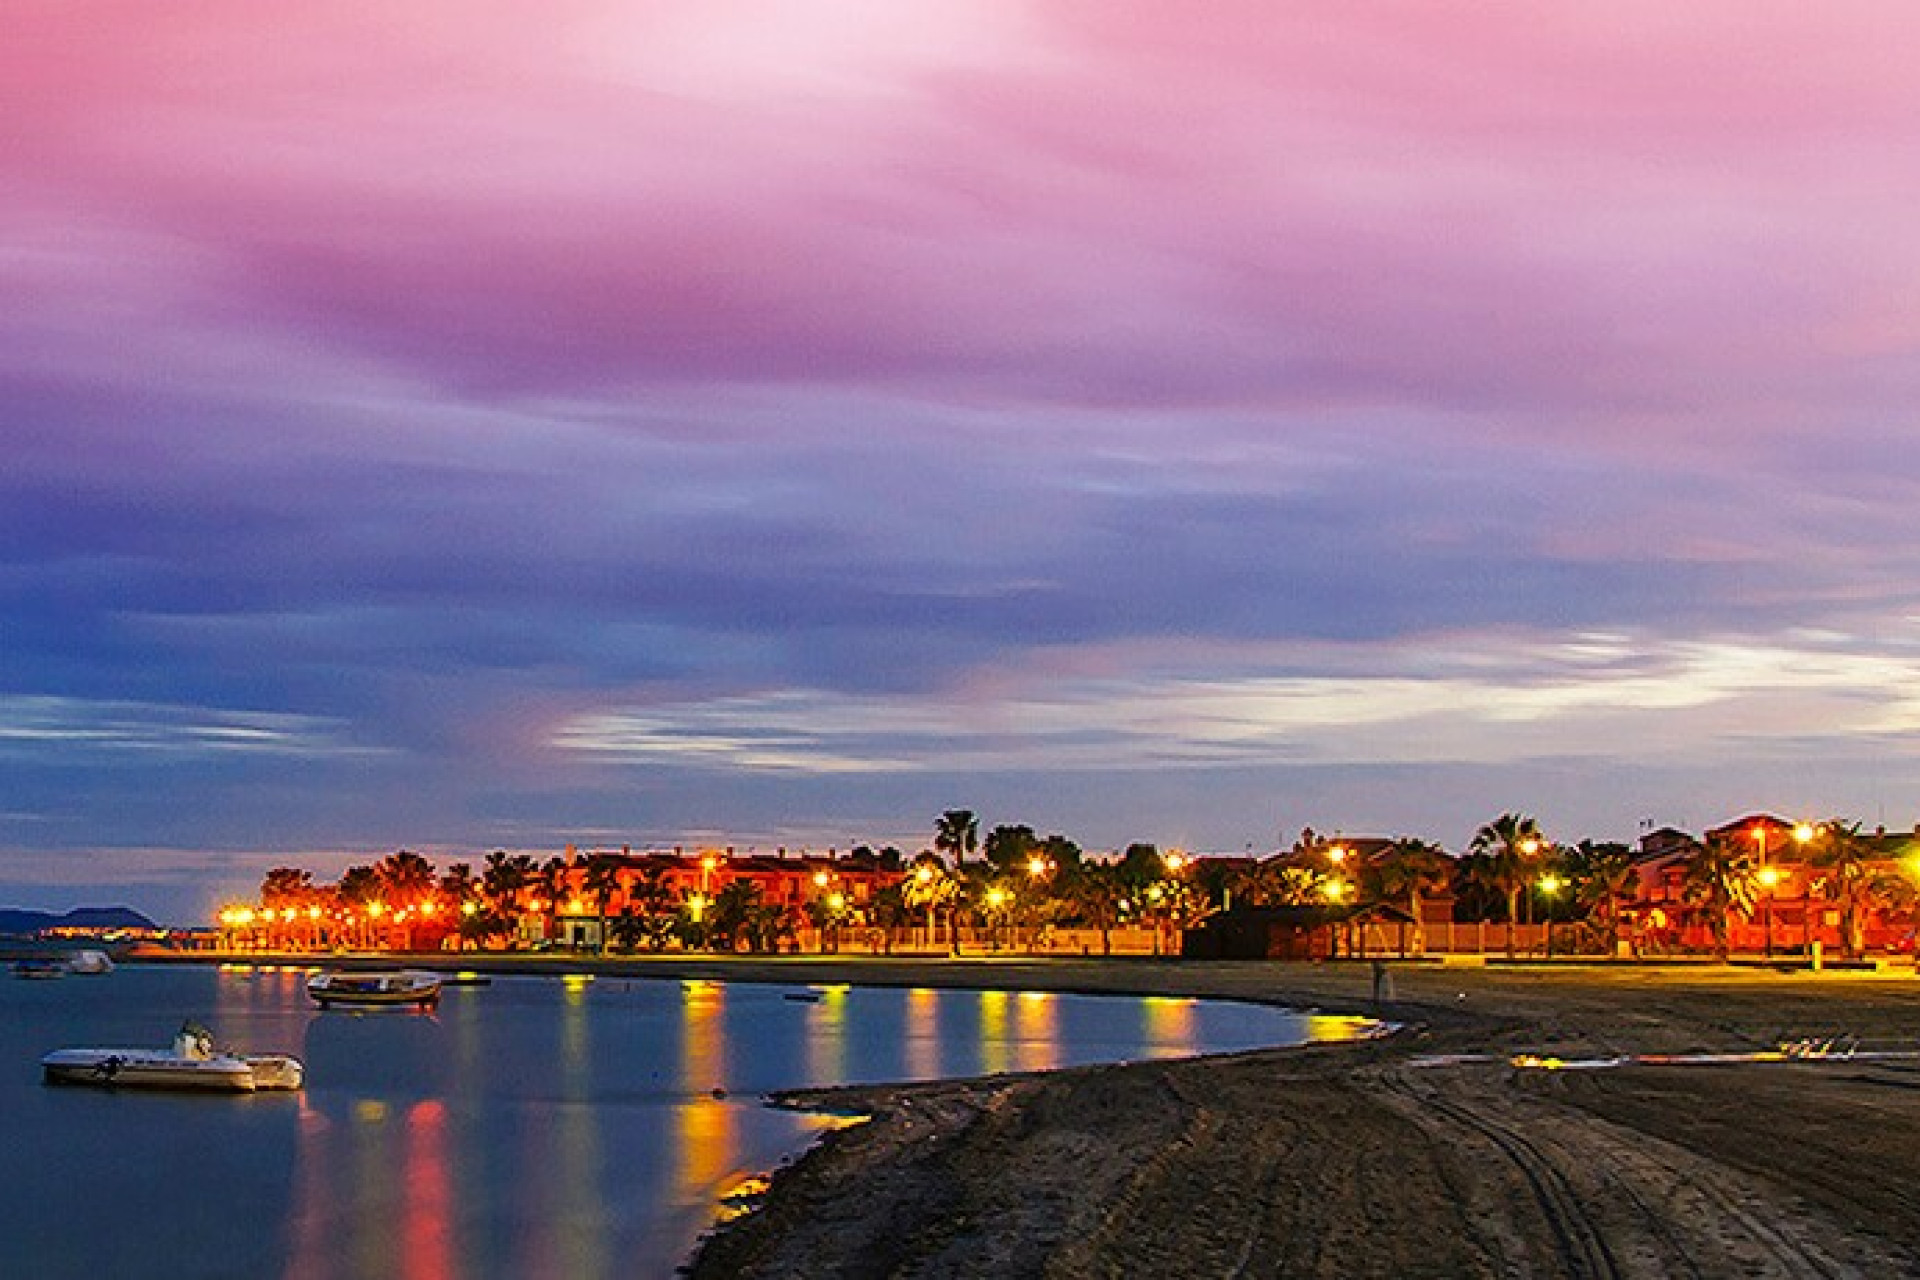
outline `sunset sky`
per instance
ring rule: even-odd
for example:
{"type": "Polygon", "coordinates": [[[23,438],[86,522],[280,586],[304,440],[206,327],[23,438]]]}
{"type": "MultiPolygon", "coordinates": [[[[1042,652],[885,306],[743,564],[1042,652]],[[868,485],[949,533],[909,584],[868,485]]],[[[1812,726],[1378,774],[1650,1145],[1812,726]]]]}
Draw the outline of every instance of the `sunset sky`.
{"type": "Polygon", "coordinates": [[[938,812],[958,805],[1105,849],[1137,839],[1201,850],[1269,849],[1306,827],[1464,843],[1481,821],[1520,809],[1558,838],[1634,839],[1645,822],[1697,830],[1752,810],[1910,826],[1920,800],[1920,10],[1907,3],[942,3],[572,3],[6,0],[0,80],[0,905],[122,901],[187,921],[289,860],[326,877],[404,845],[444,861],[504,846],[926,844],[938,812]]]}

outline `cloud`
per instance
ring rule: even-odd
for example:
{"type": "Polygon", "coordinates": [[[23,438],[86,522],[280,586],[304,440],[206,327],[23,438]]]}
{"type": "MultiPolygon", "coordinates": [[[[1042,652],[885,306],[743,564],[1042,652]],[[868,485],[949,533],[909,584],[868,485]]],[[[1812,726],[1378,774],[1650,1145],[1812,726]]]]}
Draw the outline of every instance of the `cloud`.
{"type": "Polygon", "coordinates": [[[1433,636],[1386,645],[1215,649],[1186,659],[1174,645],[1105,653],[1089,672],[1089,654],[1077,651],[1063,669],[998,670],[980,686],[924,695],[856,696],[804,689],[588,712],[566,720],[552,734],[554,747],[592,760],[695,771],[828,773],[1051,773],[1273,766],[1521,764],[1534,759],[1688,758],[1735,746],[1747,753],[1769,742],[1885,742],[1920,729],[1920,699],[1898,693],[1920,677],[1920,650],[1861,653],[1836,636],[1803,636],[1791,643],[1735,636],[1678,641],[1593,633],[1560,639],[1520,636],[1433,636]]]}
{"type": "Polygon", "coordinates": [[[360,754],[363,750],[342,739],[339,726],[317,718],[265,712],[101,701],[48,696],[0,694],[0,754],[28,754],[39,767],[86,757],[98,758],[130,755],[179,758],[249,755],[312,757],[360,754]]]}

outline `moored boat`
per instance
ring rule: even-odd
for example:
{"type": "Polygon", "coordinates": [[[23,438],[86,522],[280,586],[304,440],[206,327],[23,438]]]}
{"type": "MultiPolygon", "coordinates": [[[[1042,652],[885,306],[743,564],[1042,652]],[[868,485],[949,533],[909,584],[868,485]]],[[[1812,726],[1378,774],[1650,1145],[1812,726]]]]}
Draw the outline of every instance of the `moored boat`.
{"type": "Polygon", "coordinates": [[[64,978],[71,970],[63,959],[45,956],[22,958],[13,962],[10,969],[13,976],[18,978],[42,980],[64,978]]]}
{"type": "Polygon", "coordinates": [[[190,1023],[184,1026],[168,1049],[123,1049],[73,1048],[54,1051],[41,1059],[45,1083],[113,1088],[151,1088],[246,1092],[301,1089],[305,1070],[298,1059],[287,1055],[239,1055],[215,1050],[210,1032],[190,1023]]]}
{"type": "Polygon", "coordinates": [[[308,995],[323,1008],[336,1005],[353,1007],[432,1006],[438,1002],[443,981],[438,975],[419,971],[336,971],[316,973],[307,982],[308,995]]]}
{"type": "Polygon", "coordinates": [[[81,949],[72,953],[65,961],[68,972],[78,975],[91,976],[110,974],[114,968],[113,962],[106,952],[95,949],[81,949]]]}

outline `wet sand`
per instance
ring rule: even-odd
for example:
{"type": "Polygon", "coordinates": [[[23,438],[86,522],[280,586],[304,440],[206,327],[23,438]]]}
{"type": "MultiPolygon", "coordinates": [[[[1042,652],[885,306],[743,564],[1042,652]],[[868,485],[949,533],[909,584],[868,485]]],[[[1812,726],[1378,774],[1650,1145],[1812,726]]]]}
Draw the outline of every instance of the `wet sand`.
{"type": "Polygon", "coordinates": [[[1568,1058],[1768,1050],[1801,1039],[1871,1050],[1920,1050],[1920,983],[1910,971],[1808,974],[1712,966],[1391,968],[1391,996],[1375,1006],[1369,966],[1132,960],[672,959],[588,961],[554,958],[463,961],[513,972],[598,970],[636,976],[1217,996],[1388,1017],[1406,1028],[1387,1040],[936,1084],[810,1092],[784,1101],[871,1114],[871,1122],[836,1131],[776,1178],[762,1207],[710,1236],[691,1268],[694,1277],[1706,1277],[1920,1277],[1920,1060],[1864,1058],[1558,1071],[1516,1070],[1510,1055],[1529,1051],[1568,1058]]]}
{"type": "MultiPolygon", "coordinates": [[[[1394,997],[1380,1011],[1408,1028],[1388,1041],[915,1087],[832,1091],[791,1101],[870,1111],[872,1123],[840,1131],[779,1176],[764,1208],[711,1238],[692,1269],[695,1277],[1045,1276],[1716,1277],[1917,1276],[1920,1265],[1920,1061],[1851,1059],[1546,1072],[1513,1069],[1508,1055],[1528,1051],[1584,1056],[1772,1050],[1784,1041],[1840,1039],[1867,1049],[1920,1048],[1920,986],[1910,973],[1794,975],[1706,966],[1686,969],[1394,969],[1394,997]],[[1493,1061],[1422,1065],[1448,1054],[1493,1056],[1493,1061]]],[[[1348,1012],[1372,1012],[1372,975],[1366,967],[1056,962],[994,967],[993,977],[1015,986],[1233,996],[1348,1012]]],[[[891,980],[979,979],[978,973],[886,976],[891,980]]]]}

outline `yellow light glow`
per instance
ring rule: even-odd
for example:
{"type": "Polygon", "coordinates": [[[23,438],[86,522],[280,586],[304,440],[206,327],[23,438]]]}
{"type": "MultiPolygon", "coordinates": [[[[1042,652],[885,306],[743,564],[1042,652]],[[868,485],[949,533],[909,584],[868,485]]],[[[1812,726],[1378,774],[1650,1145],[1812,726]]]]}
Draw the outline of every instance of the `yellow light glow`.
{"type": "Polygon", "coordinates": [[[1168,870],[1176,874],[1180,872],[1188,862],[1187,857],[1180,851],[1176,849],[1169,852],[1163,860],[1168,870]]]}
{"type": "Polygon", "coordinates": [[[1005,902],[1006,894],[1002,889],[995,887],[988,890],[986,900],[989,906],[997,908],[1005,902]]]}
{"type": "Polygon", "coordinates": [[[925,864],[916,869],[915,876],[916,881],[923,885],[930,883],[933,877],[933,869],[925,864]]]}
{"type": "Polygon", "coordinates": [[[824,888],[829,882],[830,878],[827,872],[823,871],[817,871],[812,877],[814,885],[819,888],[824,888]]]}
{"type": "Polygon", "coordinates": [[[468,900],[461,905],[461,912],[464,916],[471,917],[478,913],[478,904],[468,900]]]}
{"type": "Polygon", "coordinates": [[[385,904],[377,901],[368,904],[366,909],[369,917],[377,917],[384,913],[386,909],[385,904]]]}
{"type": "Polygon", "coordinates": [[[1332,902],[1338,902],[1344,899],[1348,891],[1348,886],[1344,881],[1335,880],[1325,883],[1324,892],[1327,899],[1332,902]]]}
{"type": "Polygon", "coordinates": [[[1771,889],[1778,885],[1782,877],[1780,872],[1776,867],[1768,866],[1760,869],[1757,874],[1758,881],[1765,887],[1771,889]]]}
{"type": "Polygon", "coordinates": [[[846,897],[842,894],[837,892],[829,896],[828,903],[831,909],[836,912],[844,910],[846,905],[846,897]]]}
{"type": "Polygon", "coordinates": [[[1541,845],[1540,840],[1533,838],[1528,838],[1521,843],[1520,850],[1525,856],[1533,856],[1539,852],[1541,845]]]}
{"type": "Polygon", "coordinates": [[[317,920],[321,914],[321,909],[317,906],[310,906],[307,910],[307,915],[310,920],[317,920]]]}
{"type": "Polygon", "coordinates": [[[1799,823],[1794,829],[1793,833],[1795,841],[1803,845],[1813,840],[1815,836],[1815,828],[1809,823],[1799,823]]]}
{"type": "Polygon", "coordinates": [[[1334,845],[1328,851],[1328,859],[1336,864],[1342,863],[1348,855],[1348,851],[1344,846],[1334,845]]]}
{"type": "Polygon", "coordinates": [[[1544,894],[1551,896],[1555,894],[1563,887],[1564,882],[1560,877],[1553,875],[1548,875],[1541,878],[1538,883],[1541,890],[1544,894]]]}

